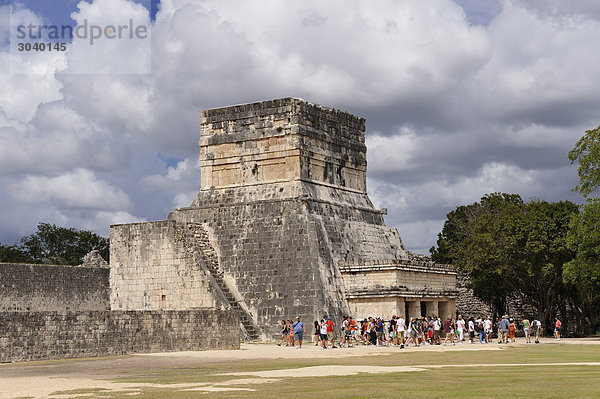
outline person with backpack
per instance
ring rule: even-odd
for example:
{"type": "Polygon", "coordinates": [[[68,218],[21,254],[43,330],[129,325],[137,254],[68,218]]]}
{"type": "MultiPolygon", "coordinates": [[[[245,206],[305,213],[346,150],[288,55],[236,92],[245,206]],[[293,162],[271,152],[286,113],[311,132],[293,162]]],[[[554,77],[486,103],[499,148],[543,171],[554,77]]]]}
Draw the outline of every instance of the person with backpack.
{"type": "MultiPolygon", "coordinates": [[[[488,319],[487,316],[485,321],[481,319],[482,318],[477,319],[476,326],[478,328],[479,336],[479,341],[481,345],[485,340],[486,345],[488,342],[488,331],[486,328],[486,321],[490,322],[489,321],[489,317],[488,319]]],[[[491,321],[489,324],[491,325],[491,321]]]]}
{"type": "Polygon", "coordinates": [[[382,319],[379,317],[377,317],[375,327],[376,325],[377,341],[377,346],[383,346],[385,343],[384,327],[384,323],[382,319]]]}
{"type": "Polygon", "coordinates": [[[469,337],[469,343],[472,345],[475,337],[475,322],[473,317],[470,317],[468,320],[468,325],[467,325],[469,337]]]}
{"type": "Polygon", "coordinates": [[[538,344],[541,330],[541,322],[537,319],[535,319],[532,323],[533,330],[535,338],[535,343],[538,344]]]}
{"type": "Polygon", "coordinates": [[[493,338],[493,326],[489,316],[486,316],[484,322],[484,326],[486,337],[486,343],[492,342],[493,338]]]}
{"type": "Polygon", "coordinates": [[[394,314],[390,320],[389,319],[388,334],[388,343],[387,341],[388,346],[392,346],[392,345],[396,346],[398,345],[397,340],[397,324],[396,317],[394,314]]]}
{"type": "Polygon", "coordinates": [[[344,316],[344,320],[342,324],[343,332],[343,340],[341,345],[340,346],[342,347],[344,343],[345,344],[347,348],[353,347],[352,346],[352,326],[350,317],[344,316]]]}

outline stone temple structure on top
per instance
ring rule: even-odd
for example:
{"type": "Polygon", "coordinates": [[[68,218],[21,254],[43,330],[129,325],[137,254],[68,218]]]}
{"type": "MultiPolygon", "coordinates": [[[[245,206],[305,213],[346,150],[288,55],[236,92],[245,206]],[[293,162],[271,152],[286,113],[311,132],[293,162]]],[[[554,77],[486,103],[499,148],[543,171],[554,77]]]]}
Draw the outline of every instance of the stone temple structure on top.
{"type": "Polygon", "coordinates": [[[180,310],[202,308],[229,308],[239,310],[242,331],[247,337],[269,339],[277,332],[279,321],[300,315],[308,324],[326,314],[338,318],[346,314],[359,318],[370,316],[389,317],[393,314],[455,316],[456,275],[452,268],[407,252],[396,229],[384,224],[384,211],[375,208],[367,195],[366,172],[365,120],[345,112],[312,104],[294,97],[201,111],[200,123],[201,190],[189,207],[174,210],[162,221],[111,226],[110,305],[112,310],[180,310]]]}

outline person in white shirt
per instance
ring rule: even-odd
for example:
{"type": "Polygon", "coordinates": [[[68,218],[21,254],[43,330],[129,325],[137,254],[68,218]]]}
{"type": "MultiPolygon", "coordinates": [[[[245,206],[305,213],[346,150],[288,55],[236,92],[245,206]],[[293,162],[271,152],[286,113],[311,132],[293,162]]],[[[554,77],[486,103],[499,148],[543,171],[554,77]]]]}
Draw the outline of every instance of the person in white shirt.
{"type": "Polygon", "coordinates": [[[475,335],[475,325],[473,317],[470,317],[468,323],[469,341],[470,344],[473,344],[473,342],[475,335]]]}
{"type": "Polygon", "coordinates": [[[434,342],[438,345],[442,344],[441,343],[441,330],[442,324],[439,318],[440,317],[434,316],[434,342]]]}
{"type": "Polygon", "coordinates": [[[486,342],[491,342],[492,338],[492,323],[488,315],[485,318],[484,325],[486,337],[487,337],[486,342]]]}
{"type": "Polygon", "coordinates": [[[322,349],[327,349],[328,347],[328,342],[327,325],[324,319],[322,319],[320,325],[320,336],[322,344],[322,349]]]}
{"type": "Polygon", "coordinates": [[[456,326],[459,337],[459,343],[462,344],[462,342],[464,339],[464,334],[465,322],[462,317],[462,315],[460,315],[459,314],[458,319],[456,322],[456,326]]]}
{"type": "Polygon", "coordinates": [[[406,329],[406,324],[405,319],[400,314],[397,320],[397,329],[398,339],[400,346],[400,348],[404,348],[405,333],[406,329]]]}

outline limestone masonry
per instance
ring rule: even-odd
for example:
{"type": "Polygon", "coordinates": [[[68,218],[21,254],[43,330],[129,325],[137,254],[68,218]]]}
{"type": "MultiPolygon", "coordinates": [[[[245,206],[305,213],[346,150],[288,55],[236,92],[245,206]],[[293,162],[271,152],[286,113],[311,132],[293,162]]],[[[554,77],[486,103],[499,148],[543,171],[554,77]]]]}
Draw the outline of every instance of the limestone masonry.
{"type": "Polygon", "coordinates": [[[25,312],[34,311],[67,311],[76,310],[89,311],[106,310],[110,308],[109,301],[109,268],[96,268],[50,265],[32,265],[0,263],[0,312],[13,311],[25,312]]]}
{"type": "Polygon", "coordinates": [[[442,317],[455,316],[458,278],[452,266],[435,264],[428,257],[407,252],[396,229],[386,227],[383,217],[386,211],[375,209],[366,192],[365,120],[342,111],[315,105],[294,97],[201,111],[200,120],[201,190],[189,207],[173,210],[165,221],[111,225],[109,266],[97,253],[89,253],[81,267],[0,264],[0,362],[175,350],[195,350],[211,348],[239,348],[240,339],[265,340],[277,338],[280,320],[301,316],[310,332],[311,323],[326,314],[339,323],[343,314],[355,317],[404,315],[409,317],[436,314],[442,317]]]}
{"type": "Polygon", "coordinates": [[[270,339],[278,332],[278,321],[300,315],[307,324],[326,314],[338,319],[345,313],[361,318],[380,310],[382,315],[401,314],[420,315],[426,311],[455,312],[456,274],[446,267],[415,261],[405,249],[396,229],[385,227],[382,210],[375,209],[366,192],[366,171],[365,120],[341,111],[312,104],[300,99],[286,98],[202,111],[200,116],[201,134],[200,138],[201,190],[189,207],[173,210],[166,221],[111,226],[111,308],[121,310],[182,309],[211,306],[240,310],[243,334],[251,338],[270,339]]]}

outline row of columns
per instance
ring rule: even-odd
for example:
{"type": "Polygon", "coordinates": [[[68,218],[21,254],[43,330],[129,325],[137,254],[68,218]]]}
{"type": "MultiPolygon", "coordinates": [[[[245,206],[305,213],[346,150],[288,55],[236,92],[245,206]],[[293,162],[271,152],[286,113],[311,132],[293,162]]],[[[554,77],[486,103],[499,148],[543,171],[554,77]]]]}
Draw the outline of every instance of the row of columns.
{"type": "Polygon", "coordinates": [[[404,299],[406,317],[411,318],[411,317],[430,316],[438,316],[443,319],[447,318],[449,316],[454,318],[455,306],[447,301],[429,300],[414,300],[404,299]]]}

